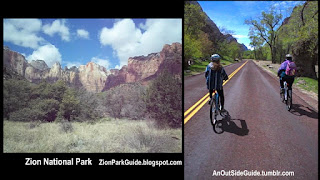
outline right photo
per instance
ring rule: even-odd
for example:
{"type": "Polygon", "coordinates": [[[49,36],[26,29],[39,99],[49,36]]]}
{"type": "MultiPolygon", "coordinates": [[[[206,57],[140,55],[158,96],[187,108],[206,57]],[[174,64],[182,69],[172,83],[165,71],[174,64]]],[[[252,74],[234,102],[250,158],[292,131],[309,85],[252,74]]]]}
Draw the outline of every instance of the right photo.
{"type": "Polygon", "coordinates": [[[261,177],[272,179],[282,177],[290,179],[318,179],[318,7],[318,1],[184,1],[184,34],[183,39],[184,55],[183,59],[184,81],[184,179],[212,179],[240,177],[246,179],[261,177]]]}

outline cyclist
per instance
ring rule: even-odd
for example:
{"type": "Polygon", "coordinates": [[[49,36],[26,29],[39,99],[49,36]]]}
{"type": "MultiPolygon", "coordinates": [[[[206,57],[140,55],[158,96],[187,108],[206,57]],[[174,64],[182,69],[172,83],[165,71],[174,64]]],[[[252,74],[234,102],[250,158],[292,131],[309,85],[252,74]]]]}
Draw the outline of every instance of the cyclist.
{"type": "Polygon", "coordinates": [[[213,54],[211,57],[211,62],[207,65],[205,73],[207,88],[209,90],[209,94],[210,98],[209,103],[209,105],[212,99],[212,94],[215,89],[218,93],[220,98],[221,105],[220,109],[221,111],[225,111],[224,108],[224,97],[223,88],[222,83],[223,85],[223,80],[227,80],[228,78],[228,76],[225,71],[220,62],[221,57],[217,54],[213,54]]]}
{"type": "Polygon", "coordinates": [[[292,61],[292,55],[287,53],[285,61],[281,64],[279,69],[278,70],[278,75],[280,82],[280,93],[283,94],[284,92],[284,81],[286,81],[288,85],[288,90],[292,90],[292,85],[294,81],[294,74],[296,70],[296,66],[295,65],[292,61]],[[290,70],[287,68],[291,68],[293,72],[293,74],[290,74],[286,73],[290,70]],[[288,63],[290,63],[290,67],[286,67],[288,66],[288,63]]]}

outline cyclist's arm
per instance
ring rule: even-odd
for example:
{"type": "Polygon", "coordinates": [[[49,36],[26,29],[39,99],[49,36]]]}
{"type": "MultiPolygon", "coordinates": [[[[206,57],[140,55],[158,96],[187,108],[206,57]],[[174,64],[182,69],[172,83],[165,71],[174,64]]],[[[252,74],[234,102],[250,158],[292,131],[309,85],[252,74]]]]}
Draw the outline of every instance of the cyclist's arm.
{"type": "Polygon", "coordinates": [[[222,76],[223,74],[223,80],[228,80],[229,79],[227,74],[223,68],[222,76]]]}
{"type": "Polygon", "coordinates": [[[207,78],[209,72],[208,69],[208,65],[206,68],[205,74],[205,78],[207,78]]]}

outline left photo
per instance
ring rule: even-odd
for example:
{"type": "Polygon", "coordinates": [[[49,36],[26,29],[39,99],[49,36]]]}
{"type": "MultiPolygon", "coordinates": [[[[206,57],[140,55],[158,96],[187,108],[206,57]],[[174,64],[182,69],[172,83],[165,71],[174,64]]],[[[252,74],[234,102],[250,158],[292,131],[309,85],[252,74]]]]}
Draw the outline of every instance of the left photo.
{"type": "Polygon", "coordinates": [[[148,19],[25,19],[3,19],[3,153],[182,153],[182,45],[182,19],[160,19],[156,18],[148,19]]]}

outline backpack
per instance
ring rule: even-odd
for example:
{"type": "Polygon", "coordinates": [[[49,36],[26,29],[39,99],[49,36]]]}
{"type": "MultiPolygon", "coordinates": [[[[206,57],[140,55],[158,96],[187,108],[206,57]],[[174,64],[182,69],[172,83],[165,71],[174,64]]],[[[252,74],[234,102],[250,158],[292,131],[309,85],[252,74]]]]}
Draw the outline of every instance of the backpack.
{"type": "Polygon", "coordinates": [[[288,76],[294,76],[296,71],[296,64],[293,62],[288,62],[287,66],[286,67],[285,74],[288,76]]]}

